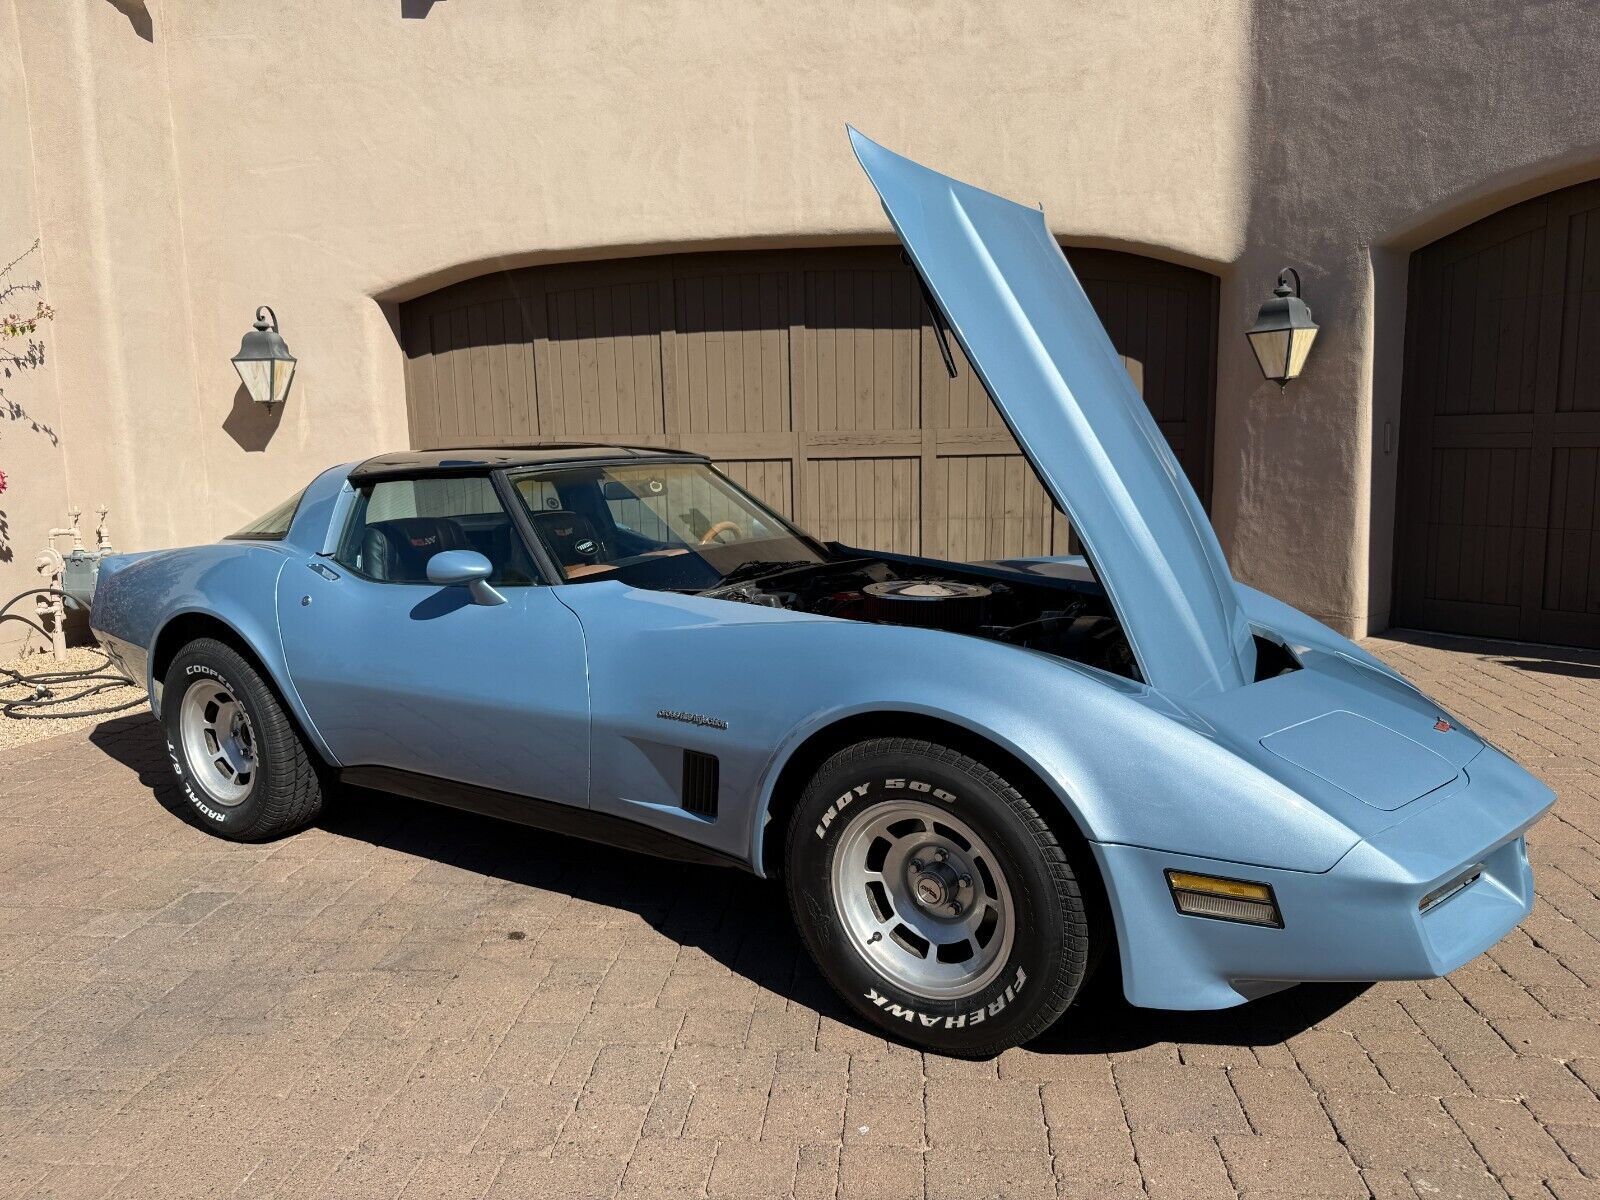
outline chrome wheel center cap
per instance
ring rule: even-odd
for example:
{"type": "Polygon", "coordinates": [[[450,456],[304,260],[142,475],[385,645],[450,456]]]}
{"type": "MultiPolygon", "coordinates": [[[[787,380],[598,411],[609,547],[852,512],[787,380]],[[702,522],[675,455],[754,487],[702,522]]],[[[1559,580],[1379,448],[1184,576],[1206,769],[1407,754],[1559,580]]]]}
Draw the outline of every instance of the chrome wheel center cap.
{"type": "Polygon", "coordinates": [[[955,903],[956,892],[959,885],[959,878],[954,870],[945,862],[938,862],[929,865],[915,876],[912,883],[913,894],[919,903],[928,908],[947,908],[955,903]]]}
{"type": "Polygon", "coordinates": [[[1000,974],[1014,942],[1013,898],[1003,867],[977,832],[944,808],[909,799],[875,805],[850,821],[831,865],[831,887],[834,903],[850,934],[850,941],[871,969],[916,996],[940,999],[962,999],[977,994],[1000,974]]]}

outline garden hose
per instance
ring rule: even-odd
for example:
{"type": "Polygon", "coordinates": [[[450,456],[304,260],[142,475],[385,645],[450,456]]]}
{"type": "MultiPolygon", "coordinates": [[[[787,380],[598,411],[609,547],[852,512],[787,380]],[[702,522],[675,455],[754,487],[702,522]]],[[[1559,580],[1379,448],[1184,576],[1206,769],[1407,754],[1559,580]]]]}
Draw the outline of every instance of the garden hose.
{"type": "MultiPolygon", "coordinates": [[[[0,700],[0,716],[18,719],[65,719],[118,713],[144,703],[142,694],[120,703],[99,708],[49,711],[120,688],[135,686],[113,667],[108,656],[98,652],[102,662],[86,669],[49,671],[28,675],[8,667],[0,666],[0,687],[22,686],[33,689],[33,695],[11,700],[0,700]],[[73,689],[62,693],[61,688],[73,689]]],[[[59,589],[40,587],[23,591],[0,607],[0,622],[17,621],[48,637],[50,633],[29,614],[8,610],[25,598],[42,595],[61,597],[64,602],[78,603],[59,589]]]]}

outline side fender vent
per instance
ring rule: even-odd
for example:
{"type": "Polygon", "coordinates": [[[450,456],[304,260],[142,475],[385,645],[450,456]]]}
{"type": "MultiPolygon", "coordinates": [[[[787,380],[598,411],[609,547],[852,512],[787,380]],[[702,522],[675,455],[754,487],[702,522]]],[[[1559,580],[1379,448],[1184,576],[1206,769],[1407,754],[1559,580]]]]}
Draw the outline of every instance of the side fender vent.
{"type": "Polygon", "coordinates": [[[714,755],[686,749],[683,756],[683,778],[681,798],[682,807],[689,812],[701,816],[714,819],[718,813],[719,761],[714,755]]]}

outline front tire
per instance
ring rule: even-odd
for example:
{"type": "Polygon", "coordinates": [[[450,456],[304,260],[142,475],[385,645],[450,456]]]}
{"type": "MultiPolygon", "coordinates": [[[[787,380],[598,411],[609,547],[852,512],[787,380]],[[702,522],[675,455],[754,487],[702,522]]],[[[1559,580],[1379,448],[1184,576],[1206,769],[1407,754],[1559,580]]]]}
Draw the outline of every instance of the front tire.
{"type": "Polygon", "coordinates": [[[262,841],[283,835],[311,823],[321,811],[323,796],[317,768],[281,703],[255,668],[233,648],[215,639],[199,639],[182,647],[166,671],[162,696],[162,720],[169,756],[187,801],[203,827],[217,835],[235,841],[262,841]]]}
{"type": "Polygon", "coordinates": [[[1049,826],[1015,787],[987,766],[950,748],[912,739],[877,739],[842,750],[823,764],[797,805],[788,834],[786,879],[793,917],[817,965],[850,1006],[879,1029],[920,1047],[955,1056],[989,1057],[1041,1034],[1067,1009],[1084,981],[1090,959],[1091,930],[1079,884],[1067,854],[1049,826]]]}

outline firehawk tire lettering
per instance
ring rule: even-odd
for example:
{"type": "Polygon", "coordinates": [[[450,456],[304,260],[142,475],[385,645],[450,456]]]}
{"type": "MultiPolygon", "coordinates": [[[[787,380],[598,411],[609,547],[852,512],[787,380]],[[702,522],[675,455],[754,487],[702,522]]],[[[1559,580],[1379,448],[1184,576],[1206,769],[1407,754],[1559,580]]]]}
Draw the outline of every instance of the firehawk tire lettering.
{"type": "Polygon", "coordinates": [[[927,1014],[891,1001],[875,989],[868,988],[865,998],[892,1017],[910,1022],[914,1020],[926,1029],[942,1026],[946,1029],[957,1029],[979,1024],[985,1020],[999,1015],[1020,993],[1027,978],[1024,968],[1018,967],[1013,982],[1006,987],[1002,995],[982,1007],[954,1016],[943,1017],[927,1014]]]}

